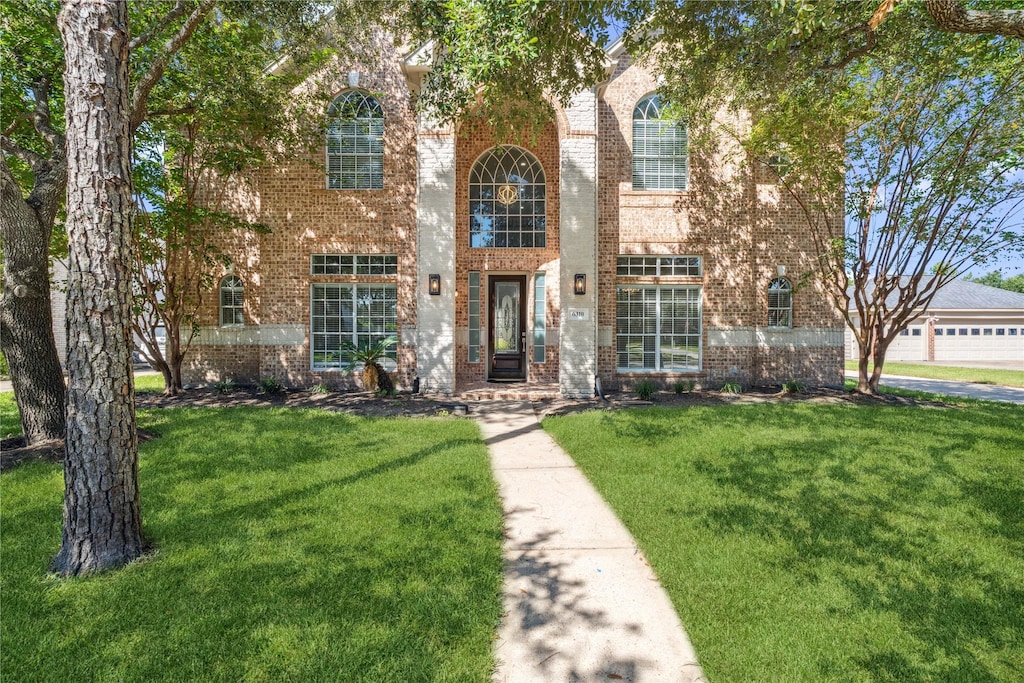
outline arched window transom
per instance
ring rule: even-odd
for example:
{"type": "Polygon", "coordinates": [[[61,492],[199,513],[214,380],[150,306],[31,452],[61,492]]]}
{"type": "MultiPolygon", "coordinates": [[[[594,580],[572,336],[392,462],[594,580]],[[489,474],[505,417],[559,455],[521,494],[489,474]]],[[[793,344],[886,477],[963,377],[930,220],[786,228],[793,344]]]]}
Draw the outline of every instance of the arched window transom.
{"type": "Polygon", "coordinates": [[[546,247],[546,192],[544,172],[538,160],[526,150],[511,145],[491,148],[479,158],[470,171],[469,182],[469,222],[471,247],[546,247]]]}
{"type": "Polygon", "coordinates": [[[220,309],[220,322],[221,326],[244,325],[244,286],[242,281],[238,276],[230,275],[221,280],[219,289],[220,309]]]}
{"type": "Polygon", "coordinates": [[[379,101],[367,93],[355,90],[342,93],[334,100],[328,111],[326,142],[327,168],[327,189],[349,189],[364,190],[383,189],[383,144],[384,114],[379,101]]]}
{"type": "Polygon", "coordinates": [[[775,278],[770,283],[768,289],[768,326],[773,327],[792,327],[792,286],[786,278],[775,278]]]}
{"type": "Polygon", "coordinates": [[[632,183],[634,190],[686,190],[688,186],[688,142],[686,128],[673,121],[662,119],[663,106],[657,94],[640,99],[634,110],[633,121],[632,183]]]}

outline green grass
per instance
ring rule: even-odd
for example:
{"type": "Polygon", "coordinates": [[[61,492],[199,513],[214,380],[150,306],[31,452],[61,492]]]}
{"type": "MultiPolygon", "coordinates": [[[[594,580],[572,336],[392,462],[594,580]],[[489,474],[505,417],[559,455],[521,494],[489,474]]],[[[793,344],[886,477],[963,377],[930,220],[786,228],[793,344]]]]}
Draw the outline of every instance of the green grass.
{"type": "Polygon", "coordinates": [[[164,388],[164,382],[162,374],[136,374],[134,378],[135,384],[135,390],[141,392],[148,392],[153,391],[162,392],[164,388]]]}
{"type": "Polygon", "coordinates": [[[1024,407],[977,402],[965,407],[932,408],[905,406],[771,404],[597,412],[545,419],[544,425],[579,464],[631,530],[671,596],[712,683],[763,681],[1020,681],[1024,672],[1024,513],[1024,407]]]}
{"type": "Polygon", "coordinates": [[[492,643],[501,608],[501,514],[484,447],[474,424],[457,419],[373,420],[317,411],[239,408],[148,411],[141,414],[140,425],[161,434],[141,448],[140,479],[144,532],[156,552],[120,571],[85,579],[56,580],[45,572],[59,544],[62,480],[59,465],[29,463],[2,475],[3,551],[0,572],[4,592],[0,660],[4,680],[90,681],[488,681],[493,666],[492,643]]]}
{"type": "MultiPolygon", "coordinates": [[[[0,438],[7,438],[11,436],[17,436],[22,434],[22,430],[13,391],[0,392],[0,438]]],[[[136,391],[155,391],[162,392],[164,388],[163,375],[157,374],[155,375],[143,375],[135,377],[135,385],[136,391]]]]}
{"type": "MultiPolygon", "coordinates": [[[[892,362],[886,362],[883,367],[884,374],[900,375],[933,379],[1000,385],[1015,387],[1024,387],[1024,371],[982,368],[911,364],[892,362]]],[[[858,371],[858,362],[847,360],[846,369],[852,371],[858,371]]]]}
{"type": "Polygon", "coordinates": [[[21,435],[22,431],[19,415],[13,392],[9,391],[7,392],[0,392],[0,438],[6,438],[13,436],[21,435]]]}

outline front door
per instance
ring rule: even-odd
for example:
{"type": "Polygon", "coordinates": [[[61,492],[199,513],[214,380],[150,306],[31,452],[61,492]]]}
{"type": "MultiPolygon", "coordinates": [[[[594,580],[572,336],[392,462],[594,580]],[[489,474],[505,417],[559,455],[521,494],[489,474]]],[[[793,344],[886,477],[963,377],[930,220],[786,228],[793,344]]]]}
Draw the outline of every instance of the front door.
{"type": "Polygon", "coordinates": [[[525,296],[526,276],[490,276],[489,281],[489,338],[490,379],[523,380],[526,376],[526,337],[525,296]]]}

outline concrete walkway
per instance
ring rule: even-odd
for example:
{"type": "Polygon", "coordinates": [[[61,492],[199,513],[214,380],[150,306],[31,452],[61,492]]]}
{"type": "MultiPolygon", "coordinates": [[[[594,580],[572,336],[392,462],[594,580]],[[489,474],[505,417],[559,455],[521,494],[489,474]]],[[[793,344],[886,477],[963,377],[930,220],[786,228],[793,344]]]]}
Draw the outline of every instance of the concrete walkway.
{"type": "Polygon", "coordinates": [[[473,405],[474,416],[483,431],[506,514],[504,612],[496,646],[497,669],[493,680],[505,683],[533,683],[613,680],[680,683],[704,681],[696,654],[665,592],[637,548],[633,538],[563,450],[541,429],[531,404],[523,402],[490,402],[473,405]]]}
{"type": "MultiPolygon", "coordinates": [[[[883,374],[879,382],[881,386],[940,394],[949,396],[971,398],[1020,404],[1024,404],[1024,389],[1005,386],[923,378],[883,374]]],[[[858,376],[856,372],[846,371],[846,377],[856,380],[858,376]]]]}

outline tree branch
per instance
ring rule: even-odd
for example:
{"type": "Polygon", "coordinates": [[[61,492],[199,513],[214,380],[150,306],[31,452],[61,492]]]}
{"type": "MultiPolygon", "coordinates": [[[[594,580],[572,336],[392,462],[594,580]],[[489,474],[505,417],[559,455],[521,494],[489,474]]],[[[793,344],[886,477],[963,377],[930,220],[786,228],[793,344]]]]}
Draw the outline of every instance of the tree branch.
{"type": "Polygon", "coordinates": [[[993,34],[1024,39],[1024,10],[1012,9],[968,10],[960,0],[927,0],[925,4],[928,12],[941,30],[952,32],[975,34],[993,34]]]}
{"type": "Polygon", "coordinates": [[[172,22],[184,15],[187,10],[187,5],[185,0],[178,0],[174,8],[170,11],[147,32],[132,39],[129,45],[129,50],[134,51],[146,45],[161,32],[172,22]]]}
{"type": "Polygon", "coordinates": [[[820,68],[828,70],[837,70],[843,68],[859,57],[866,55],[876,47],[877,41],[875,29],[866,24],[862,28],[863,28],[865,39],[864,45],[849,52],[840,60],[833,62],[824,62],[820,68]]]}
{"type": "Polygon", "coordinates": [[[17,157],[34,169],[45,162],[45,158],[41,155],[33,151],[19,145],[12,140],[6,135],[0,135],[0,148],[7,153],[17,157]]]}
{"type": "Polygon", "coordinates": [[[147,118],[148,95],[162,76],[171,59],[185,44],[215,4],[216,0],[202,0],[193,12],[185,21],[176,34],[164,44],[161,54],[140,79],[132,94],[130,122],[130,129],[133,133],[147,118]]]}
{"type": "Polygon", "coordinates": [[[176,108],[171,108],[159,109],[148,111],[147,118],[151,118],[159,116],[171,116],[183,114],[190,114],[195,112],[196,108],[194,104],[190,104],[176,108]]]}
{"type": "Polygon", "coordinates": [[[63,137],[53,128],[50,114],[49,99],[50,77],[39,78],[32,86],[33,99],[35,104],[32,116],[33,124],[36,130],[53,149],[63,145],[63,137]]]}

